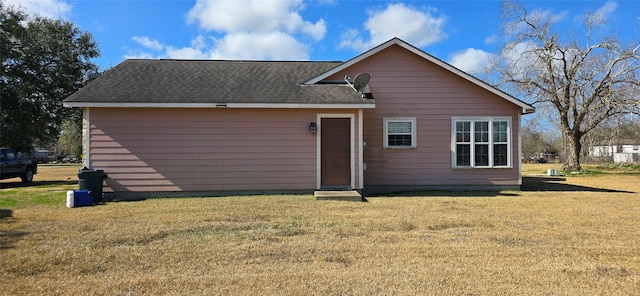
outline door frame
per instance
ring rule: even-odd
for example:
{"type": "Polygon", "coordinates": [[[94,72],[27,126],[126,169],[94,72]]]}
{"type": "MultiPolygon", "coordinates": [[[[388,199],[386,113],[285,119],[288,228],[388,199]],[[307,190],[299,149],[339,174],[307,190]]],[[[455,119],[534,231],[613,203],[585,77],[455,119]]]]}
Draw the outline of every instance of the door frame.
{"type": "Polygon", "coordinates": [[[321,146],[322,141],[321,136],[322,123],[322,118],[350,118],[350,143],[349,147],[350,151],[350,188],[355,190],[355,151],[354,147],[355,139],[355,114],[348,113],[336,114],[317,114],[317,124],[318,128],[317,135],[317,166],[316,164],[317,172],[317,182],[316,189],[321,189],[321,166],[322,164],[321,159],[322,155],[321,146]]]}

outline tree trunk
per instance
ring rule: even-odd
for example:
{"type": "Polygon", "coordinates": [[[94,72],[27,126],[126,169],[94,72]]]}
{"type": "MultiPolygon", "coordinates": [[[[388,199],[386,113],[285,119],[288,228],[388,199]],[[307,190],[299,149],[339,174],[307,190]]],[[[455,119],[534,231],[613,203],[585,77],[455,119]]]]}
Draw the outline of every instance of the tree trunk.
{"type": "Polygon", "coordinates": [[[574,134],[567,137],[567,143],[569,147],[567,157],[565,162],[562,168],[563,171],[580,172],[583,170],[580,164],[580,158],[582,147],[580,140],[581,136],[574,134]]]}

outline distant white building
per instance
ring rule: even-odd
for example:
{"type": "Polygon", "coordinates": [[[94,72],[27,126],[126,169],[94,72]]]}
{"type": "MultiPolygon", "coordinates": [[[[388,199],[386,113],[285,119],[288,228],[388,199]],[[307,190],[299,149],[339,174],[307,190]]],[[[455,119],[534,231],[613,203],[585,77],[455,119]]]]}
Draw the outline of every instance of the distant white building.
{"type": "Polygon", "coordinates": [[[590,147],[589,152],[590,157],[612,157],[615,163],[623,163],[640,162],[640,143],[636,141],[630,140],[620,140],[617,144],[609,143],[601,143],[601,145],[594,146],[590,147]]]}

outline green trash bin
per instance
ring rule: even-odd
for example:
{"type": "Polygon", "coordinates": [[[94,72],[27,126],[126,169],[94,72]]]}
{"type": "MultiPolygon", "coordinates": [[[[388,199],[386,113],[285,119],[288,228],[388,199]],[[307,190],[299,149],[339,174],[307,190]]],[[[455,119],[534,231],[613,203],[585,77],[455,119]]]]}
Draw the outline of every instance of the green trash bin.
{"type": "Polygon", "coordinates": [[[94,205],[103,202],[103,180],[107,177],[103,170],[94,170],[84,167],[78,172],[79,184],[79,189],[81,190],[85,189],[88,190],[88,194],[93,198],[94,205]]]}

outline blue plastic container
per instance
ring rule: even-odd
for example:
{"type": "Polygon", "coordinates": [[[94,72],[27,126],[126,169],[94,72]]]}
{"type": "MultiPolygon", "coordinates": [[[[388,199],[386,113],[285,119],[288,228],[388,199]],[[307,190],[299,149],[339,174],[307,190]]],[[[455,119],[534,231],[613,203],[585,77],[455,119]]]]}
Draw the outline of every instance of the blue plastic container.
{"type": "Polygon", "coordinates": [[[67,207],[70,208],[87,206],[91,206],[94,205],[93,197],[89,195],[89,191],[85,189],[81,190],[73,190],[67,191],[67,207]]]}

